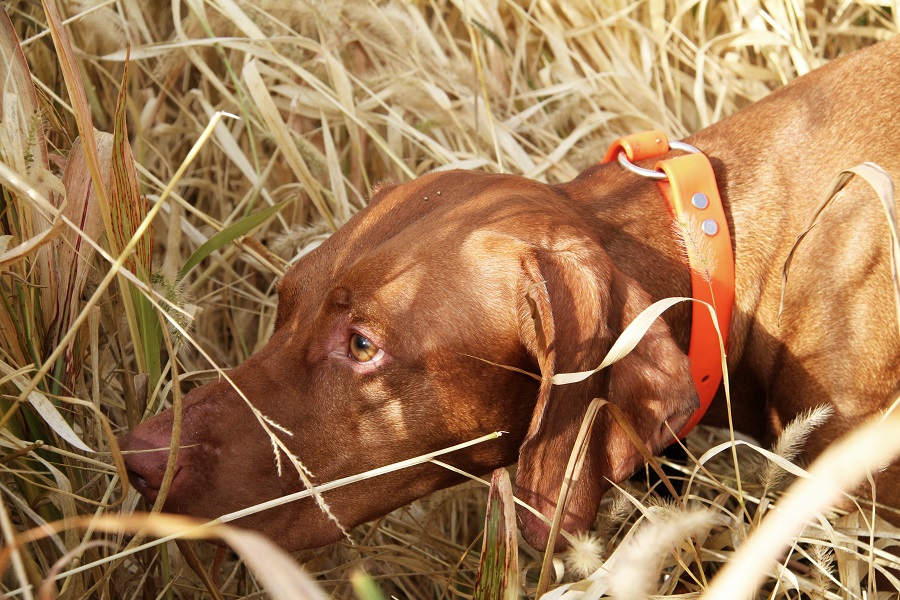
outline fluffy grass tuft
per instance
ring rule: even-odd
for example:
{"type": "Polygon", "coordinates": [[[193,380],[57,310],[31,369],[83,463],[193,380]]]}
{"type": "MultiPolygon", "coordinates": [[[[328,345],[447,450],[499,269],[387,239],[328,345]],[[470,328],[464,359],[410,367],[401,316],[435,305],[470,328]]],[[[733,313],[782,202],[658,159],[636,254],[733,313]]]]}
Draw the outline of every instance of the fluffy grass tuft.
{"type": "Polygon", "coordinates": [[[586,578],[599,569],[606,550],[605,544],[595,535],[589,533],[576,536],[574,541],[564,555],[566,570],[576,578],[586,578]]]}

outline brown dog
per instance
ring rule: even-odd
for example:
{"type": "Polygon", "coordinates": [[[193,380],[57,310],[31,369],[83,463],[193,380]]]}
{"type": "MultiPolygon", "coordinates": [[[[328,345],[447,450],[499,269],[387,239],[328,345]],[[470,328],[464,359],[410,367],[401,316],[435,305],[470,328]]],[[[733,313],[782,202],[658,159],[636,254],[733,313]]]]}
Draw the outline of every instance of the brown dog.
{"type": "MultiPolygon", "coordinates": [[[[434,173],[402,185],[381,186],[365,209],[286,274],[280,285],[276,331],[263,349],[229,375],[259,412],[292,433],[279,435],[320,484],[502,430],[510,434],[450,456],[447,461],[476,474],[518,461],[517,495],[550,517],[553,513],[566,461],[589,401],[606,397],[623,411],[653,453],[667,446],[697,405],[686,353],[690,334],[690,308],[684,303],[668,311],[628,357],[579,384],[552,386],[547,376],[595,368],[626,325],[655,299],[691,295],[690,275],[657,185],[614,164],[592,166],[571,182],[553,186],[509,175],[456,171],[434,173]],[[490,362],[544,375],[544,383],[490,362]]],[[[767,443],[798,413],[816,404],[832,403],[835,413],[810,442],[810,455],[888,405],[900,394],[900,350],[883,213],[866,184],[852,182],[795,254],[781,316],[782,264],[840,170],[871,160],[900,177],[900,39],[837,60],[687,140],[711,157],[734,241],[736,296],[728,352],[735,427],[767,443]]],[[[270,438],[228,381],[220,380],[191,392],[184,401],[182,443],[165,509],[208,518],[304,489],[296,471],[287,466],[279,476],[270,438]]],[[[341,525],[353,527],[461,479],[443,468],[428,463],[323,494],[341,525]]],[[[607,412],[601,414],[563,526],[574,533],[592,525],[603,491],[632,474],[644,461],[607,412]]],[[[340,538],[339,529],[312,500],[306,499],[239,520],[292,550],[323,545],[340,538]]],[[[160,488],[167,452],[130,453],[127,460],[133,485],[152,500],[160,488]]],[[[124,449],[168,448],[173,416],[169,410],[145,422],[121,440],[124,449]]],[[[522,533],[535,548],[547,545],[547,526],[528,512],[520,512],[522,533]]],[[[880,478],[879,498],[900,498],[900,470],[893,466],[880,478]]],[[[721,389],[704,423],[726,426],[721,389]]]]}

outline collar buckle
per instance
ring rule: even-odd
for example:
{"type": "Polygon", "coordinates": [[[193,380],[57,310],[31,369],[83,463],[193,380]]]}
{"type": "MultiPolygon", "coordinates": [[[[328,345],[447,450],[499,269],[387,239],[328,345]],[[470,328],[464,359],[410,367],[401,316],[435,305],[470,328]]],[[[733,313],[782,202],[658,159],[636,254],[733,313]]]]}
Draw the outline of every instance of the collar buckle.
{"type": "MultiPolygon", "coordinates": [[[[628,154],[623,148],[617,152],[617,159],[620,165],[627,170],[640,176],[655,180],[665,180],[669,178],[664,171],[653,170],[640,167],[631,162],[628,157],[628,154]]],[[[668,145],[670,149],[680,150],[693,154],[700,153],[700,150],[693,146],[684,142],[676,141],[670,141],[668,145]]]]}

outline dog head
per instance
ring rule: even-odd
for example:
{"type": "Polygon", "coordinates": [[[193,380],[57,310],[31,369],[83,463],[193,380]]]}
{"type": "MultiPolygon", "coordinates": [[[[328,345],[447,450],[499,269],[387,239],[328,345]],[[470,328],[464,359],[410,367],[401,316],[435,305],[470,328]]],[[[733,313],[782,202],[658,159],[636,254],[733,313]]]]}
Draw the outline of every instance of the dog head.
{"type": "MultiPolygon", "coordinates": [[[[264,348],[224,378],[190,392],[184,400],[179,452],[165,510],[210,518],[305,489],[300,472],[320,484],[444,448],[499,430],[508,435],[446,456],[445,461],[476,475],[518,461],[517,495],[549,517],[553,516],[565,466],[585,411],[592,398],[604,397],[621,409],[653,453],[668,445],[697,404],[686,358],[662,321],[656,322],[630,356],[579,384],[551,386],[550,375],[596,368],[625,326],[652,301],[645,291],[613,264],[584,210],[561,189],[513,176],[455,171],[429,175],[403,185],[380,187],[369,205],[329,239],[288,271],[278,286],[279,304],[274,332],[264,348]]],[[[334,542],[347,529],[461,480],[457,473],[426,463],[323,493],[320,502],[307,498],[240,519],[238,524],[259,530],[290,550],[334,542]]],[[[605,414],[593,428],[589,449],[562,527],[570,531],[585,531],[593,522],[602,492],[642,465],[642,455],[605,414]]],[[[157,497],[168,452],[146,451],[127,455],[131,481],[150,499],[157,497]]],[[[169,448],[174,416],[169,410],[143,423],[121,440],[125,450],[169,448]]],[[[525,539],[538,548],[546,546],[548,529],[544,521],[523,510],[519,514],[525,539]]]]}

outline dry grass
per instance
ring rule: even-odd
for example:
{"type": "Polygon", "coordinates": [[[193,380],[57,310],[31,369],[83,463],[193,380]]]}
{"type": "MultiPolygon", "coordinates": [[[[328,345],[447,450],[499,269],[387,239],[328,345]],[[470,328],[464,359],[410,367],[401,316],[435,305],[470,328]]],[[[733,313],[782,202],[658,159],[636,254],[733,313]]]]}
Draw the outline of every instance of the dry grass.
{"type": "MultiPolygon", "coordinates": [[[[186,564],[191,552],[168,542],[124,556],[127,538],[115,528],[170,534],[168,521],[110,523],[99,517],[136,507],[134,493],[123,499],[109,450],[112,437],[173,401],[173,378],[189,386],[245,359],[263,343],[275,317],[275,279],[364,204],[371,186],[382,180],[405,180],[435,168],[462,167],[512,172],[550,181],[566,180],[600,158],[609,140],[651,126],[681,137],[764,96],[768,91],[832,58],[896,33],[899,7],[871,1],[773,2],[579,1],[244,1],[75,0],[58,2],[65,29],[49,34],[49,11],[35,2],[12,0],[4,5],[14,28],[2,34],[3,101],[0,128],[0,256],[2,293],[0,346],[0,526],[7,551],[20,533],[64,518],[64,526],[12,551],[0,589],[11,597],[30,598],[48,577],[84,564],[87,568],[47,584],[47,593],[69,598],[200,597],[207,593],[186,564]],[[96,196],[76,207],[77,190],[109,168],[114,172],[111,199],[96,196]],[[286,205],[246,237],[249,216],[284,201],[286,205]],[[98,160],[80,156],[79,134],[99,144],[98,160]],[[36,94],[15,60],[17,37],[29,65],[36,94]],[[206,140],[202,133],[221,110],[240,118],[222,118],[206,140]],[[185,274],[184,265],[200,247],[203,260],[185,274]],[[154,306],[164,307],[170,324],[161,329],[154,306]],[[135,258],[115,260],[128,246],[138,248],[135,258]],[[61,216],[56,208],[65,189],[69,201],[61,216]],[[153,228],[138,227],[148,210],[153,228]],[[121,86],[129,47],[128,78],[121,86]],[[89,239],[102,242],[91,254],[89,239]]],[[[600,576],[551,592],[560,598],[590,598],[606,592],[621,598],[699,591],[759,525],[782,486],[770,468],[754,468],[762,453],[743,445],[740,486],[729,449],[683,468],[696,504],[714,508],[704,516],[656,501],[644,487],[611,494],[598,522],[596,543],[618,574],[635,573],[610,583],[600,576]]],[[[447,490],[351,533],[358,545],[341,544],[297,556],[327,596],[350,598],[365,587],[354,574],[363,569],[396,598],[466,598],[473,593],[486,500],[484,485],[447,490]]],[[[763,561],[761,597],[860,598],[871,592],[870,568],[889,559],[897,534],[882,524],[870,535],[861,513],[823,518],[793,536],[791,549],[763,561]]],[[[238,555],[195,546],[226,598],[258,598],[263,585],[280,597],[303,597],[301,576],[261,541],[226,532],[238,555]]],[[[535,590],[541,557],[524,546],[518,559],[526,589],[535,590]]],[[[691,435],[689,447],[696,458],[728,438],[709,431],[691,435]]],[[[555,564],[569,583],[594,571],[579,560],[555,564]]]]}

